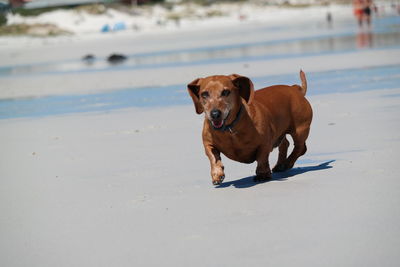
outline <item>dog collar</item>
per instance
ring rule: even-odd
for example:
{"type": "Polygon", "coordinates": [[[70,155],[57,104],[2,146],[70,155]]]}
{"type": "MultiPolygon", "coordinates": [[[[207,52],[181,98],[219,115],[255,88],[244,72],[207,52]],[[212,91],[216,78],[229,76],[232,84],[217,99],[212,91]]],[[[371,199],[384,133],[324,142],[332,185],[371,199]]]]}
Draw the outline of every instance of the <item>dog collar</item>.
{"type": "Polygon", "coordinates": [[[225,132],[223,131],[229,131],[230,133],[234,133],[233,128],[238,121],[239,121],[241,114],[243,110],[243,105],[241,105],[239,110],[237,114],[235,119],[233,120],[231,124],[227,125],[224,125],[220,128],[215,128],[212,124],[210,120],[210,124],[214,130],[225,132]]]}

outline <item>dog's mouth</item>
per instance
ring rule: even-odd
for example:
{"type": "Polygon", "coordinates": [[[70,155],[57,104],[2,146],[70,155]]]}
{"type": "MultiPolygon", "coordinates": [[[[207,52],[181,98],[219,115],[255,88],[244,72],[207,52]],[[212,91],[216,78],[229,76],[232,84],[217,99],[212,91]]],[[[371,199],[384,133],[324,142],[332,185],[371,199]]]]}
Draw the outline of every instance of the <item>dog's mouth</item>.
{"type": "Polygon", "coordinates": [[[217,129],[222,128],[224,124],[224,120],[220,119],[216,120],[211,120],[211,123],[213,127],[217,129]]]}
{"type": "Polygon", "coordinates": [[[210,121],[213,128],[216,129],[222,129],[224,127],[226,120],[229,116],[230,112],[227,112],[227,114],[226,113],[222,113],[227,115],[223,116],[225,115],[220,116],[222,117],[216,118],[209,118],[210,121]]]}

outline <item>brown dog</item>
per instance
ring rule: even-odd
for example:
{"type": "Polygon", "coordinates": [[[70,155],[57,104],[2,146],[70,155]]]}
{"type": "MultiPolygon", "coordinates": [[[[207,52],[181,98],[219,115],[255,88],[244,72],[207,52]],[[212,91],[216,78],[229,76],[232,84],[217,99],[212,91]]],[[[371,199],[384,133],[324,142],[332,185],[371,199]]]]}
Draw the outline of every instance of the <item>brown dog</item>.
{"type": "Polygon", "coordinates": [[[305,97],[307,86],[306,78],[304,72],[300,70],[301,86],[275,85],[255,91],[249,78],[235,74],[227,76],[219,75],[196,79],[188,85],[188,91],[193,100],[197,114],[205,113],[205,117],[202,136],[206,154],[210,160],[212,181],[214,185],[220,184],[225,177],[223,165],[221,161],[220,152],[233,160],[245,163],[257,162],[255,181],[264,181],[271,178],[271,172],[269,164],[269,154],[274,148],[279,146],[279,157],[276,165],[273,169],[274,172],[280,172],[292,168],[297,159],[307,151],[305,142],[309,134],[312,117],[312,109],[305,97]],[[291,154],[287,158],[287,152],[289,145],[286,134],[291,135],[294,141],[294,148],[291,154]]]}

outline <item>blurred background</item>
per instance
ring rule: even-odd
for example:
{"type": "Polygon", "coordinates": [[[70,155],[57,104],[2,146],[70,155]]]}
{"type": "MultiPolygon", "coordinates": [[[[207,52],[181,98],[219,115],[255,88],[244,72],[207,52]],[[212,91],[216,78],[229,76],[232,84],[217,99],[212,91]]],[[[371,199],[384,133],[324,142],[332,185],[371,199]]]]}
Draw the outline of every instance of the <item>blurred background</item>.
{"type": "Polygon", "coordinates": [[[311,92],[316,93],[357,90],[361,88],[375,89],[383,81],[389,86],[398,84],[398,63],[395,59],[400,43],[400,1],[377,1],[357,0],[353,1],[291,0],[216,1],[208,0],[127,0],[123,1],[67,0],[2,0],[0,20],[0,118],[35,116],[87,111],[104,111],[135,106],[157,106],[191,104],[186,94],[186,84],[196,78],[208,75],[238,73],[251,77],[258,87],[276,83],[298,83],[298,69],[304,68],[314,82],[311,92]]]}

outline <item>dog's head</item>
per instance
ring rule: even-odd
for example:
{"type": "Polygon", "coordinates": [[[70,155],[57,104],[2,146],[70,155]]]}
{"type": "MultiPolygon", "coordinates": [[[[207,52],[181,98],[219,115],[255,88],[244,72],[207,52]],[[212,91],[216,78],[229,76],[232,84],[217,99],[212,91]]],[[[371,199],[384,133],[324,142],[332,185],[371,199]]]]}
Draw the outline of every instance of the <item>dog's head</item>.
{"type": "Polygon", "coordinates": [[[254,93],[254,88],[252,83],[249,78],[235,74],[227,76],[220,75],[216,76],[211,76],[204,78],[199,78],[188,84],[188,89],[189,93],[192,98],[196,111],[199,114],[205,112],[206,118],[210,120],[214,128],[218,129],[222,127],[235,119],[236,115],[240,108],[243,98],[247,103],[251,103],[254,93]]]}

